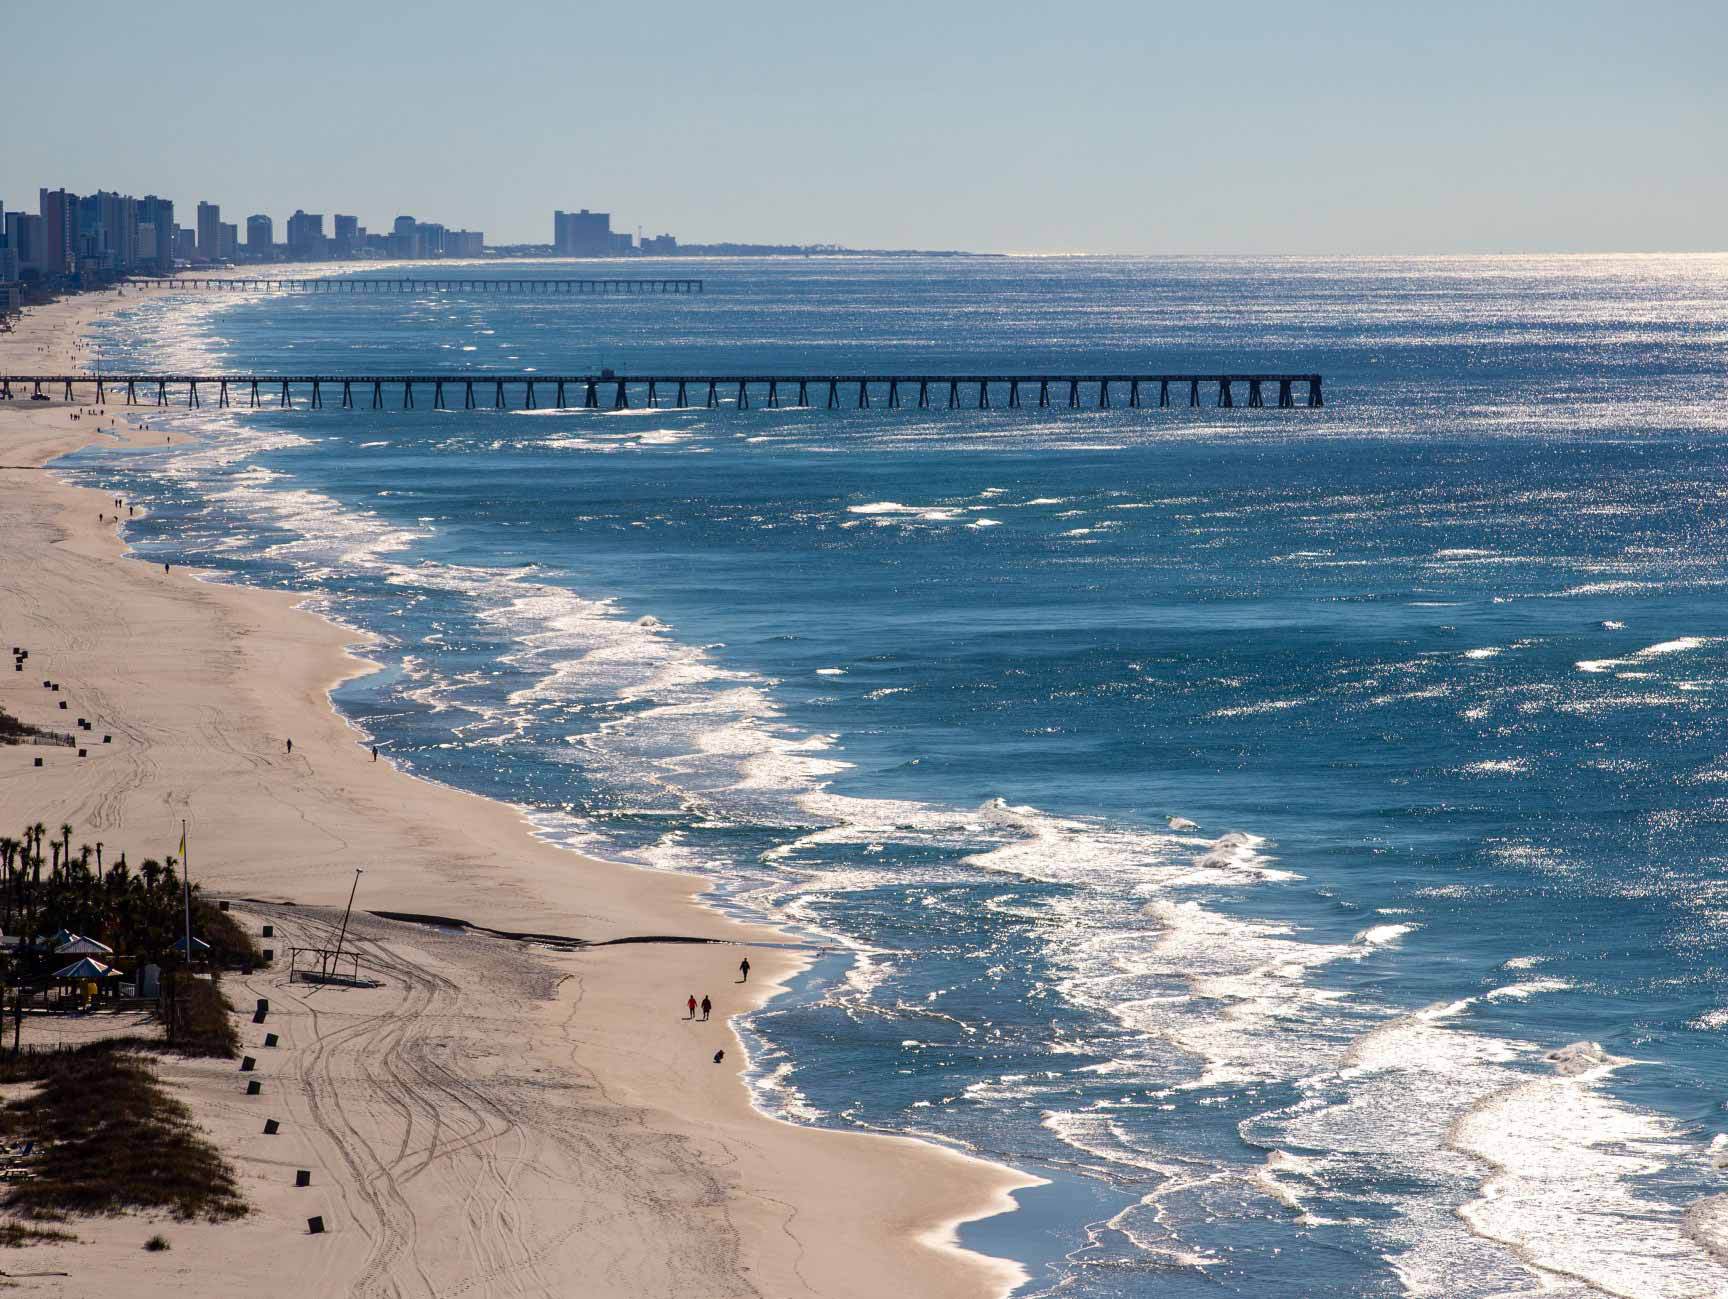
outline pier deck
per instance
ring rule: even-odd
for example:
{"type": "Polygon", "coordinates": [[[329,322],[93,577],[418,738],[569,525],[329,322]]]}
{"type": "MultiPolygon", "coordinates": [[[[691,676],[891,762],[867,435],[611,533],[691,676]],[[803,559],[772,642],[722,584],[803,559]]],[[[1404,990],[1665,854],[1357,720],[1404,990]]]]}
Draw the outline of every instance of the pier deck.
{"type": "Polygon", "coordinates": [[[469,277],[413,278],[352,277],[312,278],[281,278],[248,276],[231,278],[199,277],[131,277],[124,284],[144,288],[226,291],[282,290],[286,291],[371,293],[408,292],[428,289],[467,292],[492,292],[538,295],[703,294],[705,281],[699,278],[586,278],[540,279],[469,277]]]}
{"type": "Polygon", "coordinates": [[[1322,375],[1309,373],[1177,374],[850,374],[620,374],[604,371],[589,375],[466,373],[374,375],[308,374],[146,374],[0,375],[0,401],[47,397],[57,389],[62,400],[122,401],[127,405],[268,409],[383,408],[415,409],[419,393],[432,409],[628,408],[665,406],[714,408],[730,402],[740,409],[822,406],[831,409],[1024,406],[1082,408],[1200,406],[1323,406],[1322,375]],[[386,397],[399,392],[399,405],[386,397]]]}

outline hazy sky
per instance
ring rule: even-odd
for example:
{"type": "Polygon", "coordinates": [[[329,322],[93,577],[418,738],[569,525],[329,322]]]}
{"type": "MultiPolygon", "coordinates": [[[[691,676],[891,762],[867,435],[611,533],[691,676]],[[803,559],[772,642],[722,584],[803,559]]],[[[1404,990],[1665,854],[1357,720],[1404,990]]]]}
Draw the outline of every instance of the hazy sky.
{"type": "Polygon", "coordinates": [[[76,6],[8,4],[0,14],[5,96],[0,103],[0,200],[34,209],[38,185],[162,193],[185,207],[212,198],[230,221],[263,210],[280,222],[294,209],[354,213],[375,230],[400,213],[486,231],[489,242],[550,241],[553,207],[611,210],[615,227],[674,232],[686,241],[838,242],[856,246],[1134,252],[1330,252],[1728,249],[1728,2],[1183,3],[884,0],[848,7],[771,0],[574,4],[561,0],[419,0],[412,5],[89,0],[76,6]]]}

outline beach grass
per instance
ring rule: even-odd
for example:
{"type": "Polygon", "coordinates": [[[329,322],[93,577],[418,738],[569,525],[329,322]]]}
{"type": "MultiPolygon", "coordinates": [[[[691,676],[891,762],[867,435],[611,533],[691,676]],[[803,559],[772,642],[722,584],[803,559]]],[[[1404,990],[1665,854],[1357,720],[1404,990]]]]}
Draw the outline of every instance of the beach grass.
{"type": "Polygon", "coordinates": [[[19,744],[27,742],[33,738],[47,734],[43,729],[23,722],[0,708],[0,744],[19,744]]]}
{"type": "Polygon", "coordinates": [[[58,1228],[40,1226],[18,1222],[0,1222],[0,1248],[23,1248],[35,1244],[59,1242],[75,1242],[78,1238],[75,1234],[58,1228]]]}
{"type": "Polygon", "coordinates": [[[133,1210],[168,1213],[179,1219],[221,1221],[241,1216],[247,1211],[232,1169],[194,1124],[188,1109],[165,1091],[146,1057],[109,1042],[97,1042],[76,1050],[13,1057],[0,1066],[0,1080],[40,1082],[37,1092],[9,1103],[0,1112],[0,1127],[8,1139],[34,1141],[34,1152],[24,1160],[28,1175],[5,1190],[0,1206],[26,1221],[58,1221],[73,1216],[101,1216],[133,1210]]]}
{"type": "Polygon", "coordinates": [[[172,1000],[165,995],[160,1004],[158,1012],[166,1026],[169,1048],[182,1055],[233,1059],[239,1055],[240,1042],[231,1017],[232,1007],[216,978],[200,979],[182,975],[174,978],[172,1000]]]}
{"type": "Polygon", "coordinates": [[[250,969],[266,965],[262,950],[255,940],[230,913],[221,910],[204,898],[195,895],[193,905],[194,927],[199,937],[209,945],[208,958],[222,969],[250,969]]]}

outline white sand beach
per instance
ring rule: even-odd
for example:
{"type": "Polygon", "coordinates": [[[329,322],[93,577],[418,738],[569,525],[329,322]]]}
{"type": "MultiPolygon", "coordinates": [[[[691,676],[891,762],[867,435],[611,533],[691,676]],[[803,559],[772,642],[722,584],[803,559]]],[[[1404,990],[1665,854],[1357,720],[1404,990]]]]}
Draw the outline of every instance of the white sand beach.
{"type": "MultiPolygon", "coordinates": [[[[111,495],[65,485],[42,466],[90,440],[160,437],[129,427],[119,408],[77,420],[65,403],[14,401],[0,406],[0,642],[29,648],[28,671],[0,675],[0,707],[28,722],[64,727],[67,716],[91,718],[95,740],[82,760],[72,750],[0,746],[0,826],[71,822],[78,836],[141,857],[174,852],[187,821],[194,878],[256,925],[273,924],[277,951],[330,934],[358,866],[365,868],[360,908],[451,917],[494,928],[603,941],[651,934],[705,938],[721,945],[645,943],[565,949],[357,914],[351,937],[381,988],[347,990],[288,983],[286,963],[226,985],[238,1007],[268,997],[279,1047],[253,1050],[265,1031],[242,1016],[242,1040],[258,1058],[262,1095],[248,1096],[232,1061],[164,1059],[161,1071],[236,1167],[253,1212],[226,1226],[115,1218],[71,1224],[83,1240],[10,1253],[6,1272],[67,1272],[20,1283],[45,1294],[396,1295],[997,1296],[1019,1281],[1019,1268],[956,1247],[956,1224],[1013,1207],[1008,1192],[1035,1179],[916,1140],[793,1127],[754,1110],[741,1074],[745,1054],[726,1018],[762,1004],[809,959],[778,947],[787,935],[734,922],[701,903],[698,880],[590,859],[539,841],[514,809],[409,777],[372,756],[328,700],[333,685],[368,669],[352,633],[296,607],[297,597],[215,583],[124,558],[111,495]],[[716,1022],[687,1021],[684,999],[712,995],[716,1022]],[[173,1251],[141,1253],[142,1240],[160,1229],[173,1251]],[[754,967],[747,985],[735,981],[746,950],[754,967]],[[305,1220],[316,1213],[329,1231],[310,1237],[305,1220]]],[[[80,331],[97,315],[137,298],[85,295],[30,311],[0,342],[0,372],[83,370],[80,331]]]]}

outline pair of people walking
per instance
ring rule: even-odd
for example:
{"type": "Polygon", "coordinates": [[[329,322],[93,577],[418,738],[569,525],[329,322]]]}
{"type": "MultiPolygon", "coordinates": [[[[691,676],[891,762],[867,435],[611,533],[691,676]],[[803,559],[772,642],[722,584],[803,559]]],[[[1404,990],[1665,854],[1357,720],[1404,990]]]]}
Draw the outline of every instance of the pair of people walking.
{"type": "MultiPolygon", "coordinates": [[[[687,1019],[696,1019],[698,1008],[701,1013],[700,1017],[703,1022],[710,1019],[712,1004],[711,998],[705,994],[699,1003],[693,993],[687,998],[687,1019]]],[[[751,966],[747,957],[740,961],[740,983],[747,982],[751,966]]]]}

